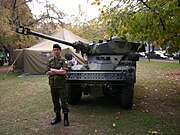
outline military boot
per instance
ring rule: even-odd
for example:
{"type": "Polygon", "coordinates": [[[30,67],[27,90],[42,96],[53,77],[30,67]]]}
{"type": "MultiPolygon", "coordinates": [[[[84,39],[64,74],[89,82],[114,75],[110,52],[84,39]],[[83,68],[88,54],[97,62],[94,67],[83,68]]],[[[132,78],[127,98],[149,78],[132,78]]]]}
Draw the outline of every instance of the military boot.
{"type": "Polygon", "coordinates": [[[64,126],[69,126],[68,113],[64,113],[64,126]]]}
{"type": "Polygon", "coordinates": [[[51,125],[53,125],[61,121],[61,114],[60,113],[56,113],[56,117],[51,121],[51,125]]]}

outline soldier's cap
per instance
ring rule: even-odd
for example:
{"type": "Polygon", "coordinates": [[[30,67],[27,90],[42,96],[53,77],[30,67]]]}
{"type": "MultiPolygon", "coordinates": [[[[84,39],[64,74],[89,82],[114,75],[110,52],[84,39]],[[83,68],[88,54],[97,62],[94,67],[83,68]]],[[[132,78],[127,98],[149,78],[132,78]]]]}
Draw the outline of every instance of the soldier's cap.
{"type": "Polygon", "coordinates": [[[53,48],[59,48],[57,49],[61,50],[61,46],[60,48],[59,44],[53,44],[53,48]]]}

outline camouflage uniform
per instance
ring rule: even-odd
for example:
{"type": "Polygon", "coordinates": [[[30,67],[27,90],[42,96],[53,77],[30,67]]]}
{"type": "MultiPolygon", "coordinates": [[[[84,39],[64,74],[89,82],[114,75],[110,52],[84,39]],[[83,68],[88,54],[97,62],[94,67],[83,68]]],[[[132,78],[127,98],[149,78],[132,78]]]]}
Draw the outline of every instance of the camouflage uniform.
{"type": "MultiPolygon", "coordinates": [[[[54,106],[54,111],[55,113],[59,113],[61,112],[61,108],[62,106],[62,109],[63,113],[67,113],[69,112],[67,100],[66,85],[66,76],[64,75],[57,74],[55,75],[49,76],[49,84],[51,88],[51,93],[52,99],[54,106]],[[60,99],[61,101],[61,106],[60,104],[60,99]]],[[[66,59],[62,57],[58,58],[53,57],[51,58],[50,58],[47,65],[47,68],[46,73],[48,70],[49,72],[51,68],[56,69],[64,68],[62,69],[67,70],[68,70],[66,62],[66,59]]]]}

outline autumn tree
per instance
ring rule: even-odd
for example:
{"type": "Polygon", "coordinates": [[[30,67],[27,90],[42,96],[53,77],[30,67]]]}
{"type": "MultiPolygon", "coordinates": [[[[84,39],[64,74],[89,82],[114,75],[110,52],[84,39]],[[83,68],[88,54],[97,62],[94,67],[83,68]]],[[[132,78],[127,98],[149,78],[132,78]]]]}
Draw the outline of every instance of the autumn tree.
{"type": "Polygon", "coordinates": [[[13,49],[18,48],[21,46],[23,47],[23,46],[27,47],[29,44],[30,39],[32,42],[35,41],[35,38],[23,37],[22,36],[15,33],[15,28],[16,24],[22,24],[26,23],[31,19],[32,19],[32,15],[27,5],[26,5],[24,0],[0,0],[0,15],[1,13],[0,20],[0,26],[1,24],[0,33],[0,45],[1,49],[3,47],[10,55],[9,64],[11,64],[11,53],[13,49]],[[30,19],[26,19],[29,18],[30,18],[30,19]],[[21,41],[23,42],[18,42],[21,41]]]}
{"type": "Polygon", "coordinates": [[[34,40],[34,43],[36,39],[32,37],[24,37],[20,35],[16,34],[15,29],[16,25],[25,25],[31,21],[33,20],[31,12],[24,0],[1,0],[0,3],[0,15],[1,13],[0,20],[1,27],[0,32],[0,45],[3,46],[11,46],[11,48],[19,48],[28,47],[30,44],[29,40],[30,41],[33,43],[34,40]]]}
{"type": "Polygon", "coordinates": [[[4,46],[8,48],[8,46],[11,46],[11,48],[23,48],[31,46],[36,43],[37,43],[38,39],[37,37],[31,36],[25,36],[18,34],[15,32],[15,28],[17,25],[21,25],[27,27],[32,28],[35,30],[48,34],[52,34],[57,27],[60,22],[60,18],[62,18],[64,14],[60,11],[57,10],[54,5],[49,4],[47,0],[45,7],[46,7],[46,12],[45,12],[38,16],[38,17],[32,14],[27,4],[32,1],[34,0],[0,0],[0,15],[1,13],[0,19],[0,23],[2,27],[0,29],[0,46],[4,46]],[[53,21],[56,20],[56,22],[53,21]]]}
{"type": "MultiPolygon", "coordinates": [[[[178,0],[136,0],[138,1],[130,0],[112,0],[109,5],[105,5],[100,9],[101,15],[100,21],[105,25],[106,25],[106,31],[107,35],[111,36],[112,35],[116,35],[124,37],[131,41],[147,41],[148,43],[152,43],[157,46],[159,46],[159,45],[164,49],[168,49],[169,53],[175,52],[176,51],[180,49],[179,42],[180,44],[179,31],[179,26],[180,20],[179,15],[180,11],[179,9],[180,5],[180,1],[178,0]]],[[[101,4],[101,0],[97,0],[92,4],[101,4]]]]}
{"type": "Polygon", "coordinates": [[[80,36],[81,37],[82,37],[89,40],[90,41],[98,41],[100,39],[104,38],[105,29],[104,26],[99,25],[98,20],[98,18],[91,19],[87,19],[87,16],[83,13],[85,12],[81,9],[81,5],[79,5],[79,14],[76,16],[73,15],[69,17],[67,21],[65,23],[64,27],[74,33],[80,36]]]}

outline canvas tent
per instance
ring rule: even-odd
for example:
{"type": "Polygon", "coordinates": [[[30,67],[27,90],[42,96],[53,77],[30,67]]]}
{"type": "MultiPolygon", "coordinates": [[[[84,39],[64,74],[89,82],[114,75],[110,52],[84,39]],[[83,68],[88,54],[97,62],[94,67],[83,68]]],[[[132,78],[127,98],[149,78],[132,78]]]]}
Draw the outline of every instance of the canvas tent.
{"type": "MultiPolygon", "coordinates": [[[[19,69],[23,71],[24,73],[29,74],[44,74],[44,73],[46,66],[47,61],[51,55],[52,49],[53,44],[56,43],[56,42],[44,39],[42,41],[34,45],[29,48],[19,49],[14,50],[13,53],[13,59],[15,60],[14,65],[15,69],[19,69]]],[[[54,35],[52,36],[62,40],[67,41],[71,43],[73,43],[77,41],[81,41],[85,43],[89,43],[89,41],[78,36],[69,31],[64,28],[62,30],[54,35]]],[[[83,60],[80,54],[75,53],[75,50],[70,46],[58,43],[61,47],[62,49],[62,53],[63,57],[66,53],[71,53],[78,61],[79,63],[83,63],[83,60]]]]}

